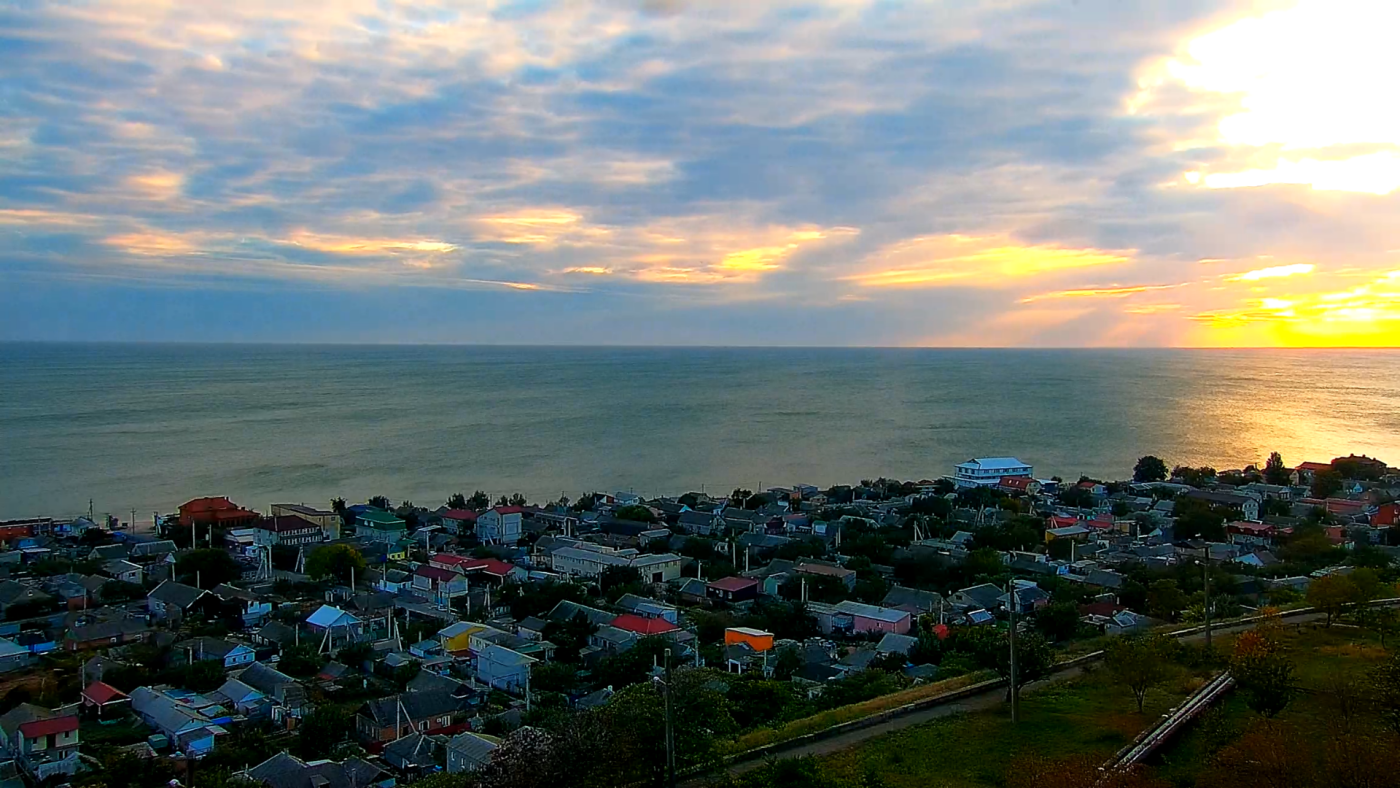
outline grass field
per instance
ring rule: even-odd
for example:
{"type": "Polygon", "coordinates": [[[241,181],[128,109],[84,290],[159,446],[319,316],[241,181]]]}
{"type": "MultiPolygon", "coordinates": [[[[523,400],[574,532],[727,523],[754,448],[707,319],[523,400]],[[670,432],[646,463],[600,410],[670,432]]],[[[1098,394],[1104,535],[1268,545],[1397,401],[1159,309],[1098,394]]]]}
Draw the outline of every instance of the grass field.
{"type": "Polygon", "coordinates": [[[1165,687],[1148,694],[1143,715],[1137,713],[1129,691],[1113,685],[1100,670],[1071,680],[1046,686],[1022,696],[1020,724],[1012,726],[1006,706],[994,711],[959,715],[883,737],[823,759],[823,766],[835,775],[853,783],[872,772],[892,788],[965,788],[1002,785],[1008,764],[1023,755],[1034,754],[1056,757],[1086,754],[1106,759],[1202,683],[1201,676],[1186,674],[1165,687]]]}
{"type": "MultiPolygon", "coordinates": [[[[1321,736],[1335,730],[1335,712],[1328,702],[1329,683],[1337,673],[1364,673],[1379,664],[1386,655],[1374,633],[1350,627],[1306,625],[1300,628],[1287,628],[1281,631],[1280,637],[1296,667],[1295,675],[1302,690],[1279,717],[1280,721],[1299,724],[1321,736]]],[[[1232,692],[1218,708],[1208,713],[1176,742],[1160,753],[1155,764],[1160,775],[1176,785],[1188,785],[1219,749],[1234,739],[1257,716],[1248,709],[1242,697],[1232,692]]]]}
{"type": "Polygon", "coordinates": [[[864,702],[825,711],[812,716],[792,721],[780,727],[755,730],[736,738],[724,750],[729,754],[737,754],[760,747],[790,740],[837,725],[867,717],[960,689],[995,677],[991,672],[979,672],[915,687],[875,698],[864,702]]]}

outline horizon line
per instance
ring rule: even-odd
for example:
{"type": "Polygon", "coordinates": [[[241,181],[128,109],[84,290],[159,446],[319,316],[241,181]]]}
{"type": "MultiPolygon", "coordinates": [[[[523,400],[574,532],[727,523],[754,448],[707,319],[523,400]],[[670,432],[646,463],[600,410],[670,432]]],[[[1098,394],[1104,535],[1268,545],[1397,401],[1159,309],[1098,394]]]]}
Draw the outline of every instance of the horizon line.
{"type": "Polygon", "coordinates": [[[1260,345],[1220,346],[1175,345],[1047,346],[902,345],[704,344],[555,343],[474,342],[340,341],[229,340],[163,340],[51,339],[0,339],[0,345],[117,345],[205,347],[209,346],[276,347],[421,347],[476,348],[578,349],[737,350],[853,350],[1042,351],[1224,351],[1251,350],[1290,351],[1400,351],[1400,345],[1383,346],[1349,345],[1325,346],[1282,346],[1260,345]]]}

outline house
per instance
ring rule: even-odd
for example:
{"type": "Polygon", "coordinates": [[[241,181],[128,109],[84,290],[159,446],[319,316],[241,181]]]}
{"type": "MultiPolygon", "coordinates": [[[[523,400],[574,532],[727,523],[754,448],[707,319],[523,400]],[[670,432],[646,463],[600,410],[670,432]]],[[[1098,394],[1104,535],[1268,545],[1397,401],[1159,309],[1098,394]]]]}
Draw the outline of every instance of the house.
{"type": "Polygon", "coordinates": [[[325,535],[324,529],[316,523],[294,514],[287,514],[258,520],[254,525],[255,544],[260,547],[287,546],[299,546],[318,543],[324,541],[325,535]]]}
{"type": "Polygon", "coordinates": [[[495,737],[475,733],[467,731],[456,735],[448,741],[446,770],[450,773],[477,772],[490,763],[492,755],[501,741],[495,737]]]}
{"type": "Polygon", "coordinates": [[[681,631],[679,626],[663,618],[650,618],[628,613],[617,616],[611,623],[613,627],[642,636],[658,635],[681,631]]]}
{"type": "Polygon", "coordinates": [[[477,512],[467,509],[447,509],[441,513],[442,524],[444,529],[453,534],[461,536],[473,534],[479,516],[477,512]]]}
{"type": "Polygon", "coordinates": [[[86,556],[86,560],[103,562],[128,558],[130,551],[131,545],[125,542],[95,546],[86,556]]]}
{"type": "Polygon", "coordinates": [[[33,520],[7,520],[0,522],[0,543],[11,544],[34,535],[35,524],[39,521],[33,520]]]}
{"type": "Polygon", "coordinates": [[[43,629],[24,630],[14,637],[14,641],[17,645],[24,648],[32,654],[38,656],[56,650],[57,644],[53,636],[43,629]]]}
{"type": "Polygon", "coordinates": [[[102,563],[102,572],[113,579],[123,582],[140,585],[142,578],[142,567],[125,559],[116,559],[102,563]]]}
{"type": "Polygon", "coordinates": [[[835,605],[836,614],[833,618],[833,628],[856,634],[880,632],[893,632],[899,634],[908,634],[912,625],[912,617],[910,612],[862,603],[847,599],[835,605]]]}
{"type": "Polygon", "coordinates": [[[4,735],[0,747],[6,756],[13,759],[21,771],[38,783],[58,775],[72,776],[79,769],[79,718],[75,713],[64,714],[27,703],[22,703],[0,716],[0,735],[4,735]]]}
{"type": "Polygon", "coordinates": [[[732,646],[740,644],[746,645],[756,653],[762,653],[772,650],[775,645],[774,635],[766,631],[744,627],[731,627],[724,630],[724,642],[726,646],[732,646]]]}
{"type": "Polygon", "coordinates": [[[1000,605],[999,601],[1004,592],[1002,588],[990,583],[965,588],[955,592],[950,599],[953,605],[960,607],[994,610],[1000,605]]]}
{"type": "Polygon", "coordinates": [[[219,713],[216,706],[199,707],[183,699],[178,699],[170,694],[154,688],[141,686],[131,692],[132,709],[143,721],[167,737],[175,749],[191,757],[202,757],[214,749],[216,737],[228,734],[220,723],[224,721],[224,716],[210,716],[219,713]]]}
{"type": "Polygon", "coordinates": [[[676,625],[679,621],[679,611],[675,606],[649,597],[640,596],[636,594],[628,593],[618,599],[615,605],[628,612],[646,618],[660,618],[676,625]]]}
{"type": "Polygon", "coordinates": [[[918,616],[940,610],[944,607],[944,598],[937,593],[914,588],[906,588],[902,585],[897,585],[885,592],[885,599],[881,600],[881,605],[898,610],[905,610],[918,616]]]}
{"type": "Polygon", "coordinates": [[[409,692],[368,701],[356,713],[356,734],[363,742],[384,744],[414,733],[439,733],[453,727],[467,710],[467,701],[448,693],[438,692],[409,692]]]}
{"type": "Polygon", "coordinates": [[[998,603],[1005,609],[1012,610],[1014,600],[1014,612],[1019,615],[1028,615],[1050,604],[1050,595],[1030,580],[1013,580],[1013,591],[1002,595],[998,597],[998,603]]]}
{"type": "Polygon", "coordinates": [[[1091,528],[1081,524],[1064,527],[1048,528],[1045,532],[1045,541],[1048,543],[1057,539],[1067,539],[1079,542],[1086,541],[1089,535],[1093,532],[1091,528]]]}
{"type": "Polygon", "coordinates": [[[1227,539],[1233,544],[1242,544],[1258,546],[1268,546],[1272,544],[1276,533],[1274,526],[1263,523],[1251,522],[1232,522],[1226,525],[1227,539]]]}
{"type": "Polygon", "coordinates": [[[165,580],[147,595],[147,609],[153,617],[159,620],[179,621],[209,592],[171,580],[165,580]]]}
{"type": "Polygon", "coordinates": [[[487,629],[486,625],[463,621],[459,621],[439,630],[437,635],[444,653],[465,655],[470,653],[470,640],[471,636],[487,629]]]}
{"type": "Polygon", "coordinates": [[[395,783],[393,777],[378,767],[357,758],[349,758],[342,762],[319,760],[308,763],[294,757],[284,751],[274,755],[246,772],[247,778],[252,782],[274,788],[391,788],[395,783]]]}
{"type": "Polygon", "coordinates": [[[128,695],[99,680],[91,683],[81,691],[81,704],[84,709],[94,709],[99,719],[109,718],[124,708],[128,708],[131,700],[128,695]]]}
{"type": "Polygon", "coordinates": [[[490,642],[476,655],[476,679],[495,688],[508,691],[521,691],[529,684],[530,666],[539,660],[535,658],[490,642]]]}
{"type": "Polygon", "coordinates": [[[998,481],[996,487],[1001,491],[1009,494],[1034,496],[1040,493],[1042,486],[1040,482],[1028,476],[1003,476],[998,481]]]}
{"type": "Polygon", "coordinates": [[[356,517],[355,538],[391,545],[395,545],[405,539],[407,523],[392,513],[368,507],[356,517]]]}
{"type": "Polygon", "coordinates": [[[417,591],[427,596],[436,604],[449,606],[452,599],[468,593],[468,581],[462,574],[430,564],[421,564],[413,572],[412,587],[417,591]]]}
{"type": "Polygon", "coordinates": [[[756,599],[759,594],[759,581],[753,578],[733,577],[727,577],[708,583],[706,592],[709,598],[733,604],[756,599]]]}
{"type": "Polygon", "coordinates": [[[299,641],[297,630],[291,626],[275,620],[269,620],[263,624],[253,636],[254,641],[259,644],[281,648],[297,645],[299,641]]]}
{"type": "Polygon", "coordinates": [[[131,544],[127,558],[133,562],[144,566],[159,563],[174,563],[174,557],[178,549],[174,541],[168,539],[143,542],[138,542],[131,544]]]}
{"type": "Polygon", "coordinates": [[[327,646],[334,649],[337,639],[344,645],[358,640],[362,633],[363,621],[350,613],[332,605],[322,605],[306,619],[307,626],[314,632],[322,636],[327,646]]]}
{"type": "Polygon", "coordinates": [[[685,533],[706,536],[710,536],[724,529],[724,517],[714,512],[684,511],[679,514],[676,525],[685,533]]]}
{"type": "Polygon", "coordinates": [[[607,567],[625,567],[637,569],[644,582],[660,583],[679,579],[683,568],[690,560],[672,553],[654,554],[639,553],[636,549],[617,550],[579,542],[576,546],[562,547],[554,550],[550,557],[551,567],[557,572],[571,576],[597,578],[607,567]]]}
{"type": "Polygon", "coordinates": [[[12,640],[0,638],[0,672],[7,672],[26,668],[30,665],[33,655],[29,649],[19,645],[12,640]]]}
{"type": "Polygon", "coordinates": [[[12,580],[0,580],[0,617],[8,618],[12,608],[43,608],[53,603],[55,599],[50,595],[42,592],[28,585],[12,580]]]}
{"type": "Polygon", "coordinates": [[[436,734],[414,733],[396,740],[384,746],[381,757],[393,770],[409,779],[439,771],[446,760],[447,737],[436,734]]]}
{"type": "Polygon", "coordinates": [[[144,641],[149,638],[153,631],[143,620],[128,617],[73,625],[65,631],[64,649],[70,651],[79,651],[96,649],[144,641]]]}
{"type": "Polygon", "coordinates": [[[848,590],[853,590],[857,579],[855,571],[829,563],[811,560],[804,560],[798,562],[794,567],[794,572],[811,576],[820,576],[833,577],[841,581],[848,590]]]}
{"type": "Polygon", "coordinates": [[[344,521],[340,514],[334,511],[322,510],[300,504],[272,504],[270,513],[272,517],[289,516],[295,516],[315,524],[321,528],[323,541],[333,541],[340,538],[340,532],[344,521]]]}
{"type": "Polygon", "coordinates": [[[519,542],[523,531],[523,508],[519,506],[498,506],[481,513],[476,520],[475,531],[478,538],[483,544],[496,544],[514,546],[519,542]]]}
{"type": "Polygon", "coordinates": [[[972,459],[955,466],[951,480],[958,488],[981,487],[994,487],[999,485],[1003,479],[1019,477],[1033,478],[1033,467],[1013,457],[972,459]]]}
{"type": "Polygon", "coordinates": [[[175,662],[192,664],[197,661],[218,661],[227,670],[251,664],[255,659],[255,652],[249,646],[216,638],[201,636],[173,644],[172,658],[175,662]]]}
{"type": "Polygon", "coordinates": [[[904,634],[886,633],[876,646],[876,652],[883,655],[897,653],[907,657],[918,643],[918,638],[904,634]]]}
{"type": "Polygon", "coordinates": [[[226,529],[249,526],[259,518],[259,513],[238,507],[225,496],[197,498],[180,505],[178,520],[180,525],[185,527],[198,526],[219,526],[226,529]]]}
{"type": "Polygon", "coordinates": [[[306,699],[305,690],[300,683],[291,677],[261,662],[253,662],[243,669],[232,674],[239,681],[260,693],[275,704],[273,720],[280,719],[279,709],[295,713],[301,709],[306,699]]]}
{"type": "Polygon", "coordinates": [[[272,612],[271,602],[245,589],[240,588],[224,582],[212,589],[209,593],[226,605],[237,606],[241,611],[240,616],[245,627],[252,627],[259,626],[272,612]]]}
{"type": "Polygon", "coordinates": [[[1230,493],[1194,489],[1185,494],[1186,498],[1205,502],[1210,504],[1239,510],[1247,521],[1256,522],[1260,520],[1260,501],[1255,497],[1230,493]]]}

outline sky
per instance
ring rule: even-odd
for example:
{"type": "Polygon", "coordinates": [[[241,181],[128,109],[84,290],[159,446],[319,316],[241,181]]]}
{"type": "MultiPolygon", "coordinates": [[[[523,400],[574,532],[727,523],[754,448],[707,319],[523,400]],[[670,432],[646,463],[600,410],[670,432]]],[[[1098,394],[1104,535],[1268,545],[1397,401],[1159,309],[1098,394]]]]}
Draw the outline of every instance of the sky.
{"type": "Polygon", "coordinates": [[[212,341],[835,346],[1400,346],[1400,84],[1391,53],[1400,7],[1394,0],[413,0],[86,0],[0,0],[0,340],[212,341]]]}

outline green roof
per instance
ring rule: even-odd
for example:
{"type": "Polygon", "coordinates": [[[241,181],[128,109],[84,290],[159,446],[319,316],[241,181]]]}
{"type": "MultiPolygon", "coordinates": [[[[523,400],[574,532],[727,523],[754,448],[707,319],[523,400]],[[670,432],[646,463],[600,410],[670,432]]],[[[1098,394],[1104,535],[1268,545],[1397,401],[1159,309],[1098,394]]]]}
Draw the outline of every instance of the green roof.
{"type": "Polygon", "coordinates": [[[406,527],[406,522],[391,513],[377,510],[367,510],[359,514],[357,522],[376,528],[387,529],[401,529],[406,527]]]}

